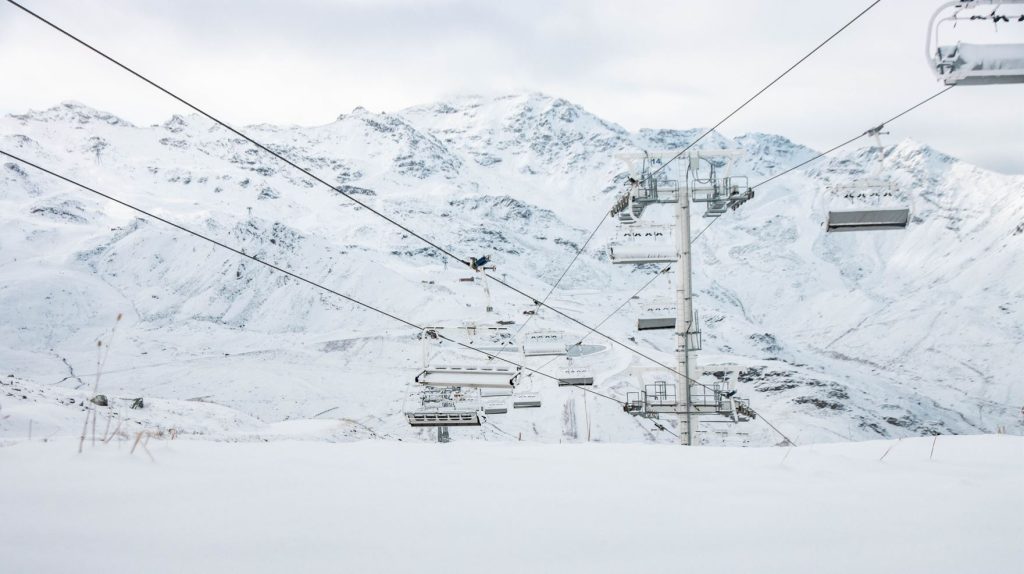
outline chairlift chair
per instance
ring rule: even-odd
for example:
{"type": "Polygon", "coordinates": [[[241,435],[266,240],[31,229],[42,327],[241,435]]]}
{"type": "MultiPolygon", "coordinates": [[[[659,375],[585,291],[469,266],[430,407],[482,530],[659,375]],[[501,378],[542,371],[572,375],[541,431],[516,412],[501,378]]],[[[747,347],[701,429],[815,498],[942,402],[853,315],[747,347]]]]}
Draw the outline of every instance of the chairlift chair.
{"type": "Polygon", "coordinates": [[[939,7],[929,22],[926,51],[930,66],[938,79],[947,85],[982,85],[1016,83],[1024,83],[1024,43],[968,43],[960,41],[953,43],[940,43],[940,31],[944,23],[952,23],[951,28],[955,28],[960,22],[978,20],[992,20],[993,26],[998,26],[1001,19],[1008,26],[1024,26],[1024,10],[1010,15],[996,15],[996,9],[1003,5],[1024,5],[1024,0],[961,0],[948,2],[939,7]],[[976,14],[961,16],[961,11],[974,9],[982,6],[993,6],[992,14],[976,14]]]}
{"type": "Polygon", "coordinates": [[[536,393],[524,393],[513,396],[513,408],[536,408],[542,406],[541,396],[536,393]]]}
{"type": "Polygon", "coordinates": [[[594,376],[591,368],[580,366],[575,366],[571,364],[563,370],[558,380],[558,386],[589,386],[594,384],[594,376]]]}
{"type": "Polygon", "coordinates": [[[523,353],[527,356],[558,355],[563,355],[567,354],[567,346],[564,334],[560,331],[536,331],[526,335],[523,345],[523,353]]]}
{"type": "Polygon", "coordinates": [[[647,206],[656,203],[669,203],[677,200],[680,189],[679,182],[669,178],[667,172],[661,171],[666,158],[658,154],[652,155],[645,151],[641,154],[625,154],[621,156],[634,165],[627,182],[627,190],[616,202],[610,212],[612,216],[618,216],[621,223],[629,225],[638,222],[647,206]],[[639,169],[634,169],[639,161],[639,169]]]}
{"type": "Polygon", "coordinates": [[[405,413],[410,426],[419,427],[480,426],[479,406],[472,401],[459,389],[426,387],[418,391],[420,407],[415,410],[405,413]]]}
{"type": "Polygon", "coordinates": [[[637,321],[637,328],[639,331],[650,330],[674,329],[676,325],[677,308],[673,302],[664,300],[652,300],[642,306],[637,321]]]}
{"type": "Polygon", "coordinates": [[[415,382],[419,384],[434,387],[494,388],[506,388],[510,389],[516,385],[520,374],[520,369],[502,366],[437,365],[428,367],[415,377],[415,382]]]}
{"type": "Polygon", "coordinates": [[[508,411],[508,403],[504,400],[489,400],[484,402],[483,410],[485,414],[506,414],[508,411]]]}
{"type": "Polygon", "coordinates": [[[694,182],[690,186],[692,200],[697,203],[706,203],[704,217],[709,218],[721,216],[731,209],[734,210],[754,197],[754,191],[750,188],[748,178],[744,176],[732,176],[719,179],[714,178],[706,183],[694,182]]]}
{"type": "Polygon", "coordinates": [[[509,386],[507,387],[487,387],[479,389],[480,396],[484,398],[512,396],[514,387],[509,386]]]}
{"type": "Polygon", "coordinates": [[[670,263],[678,260],[678,252],[673,238],[674,234],[671,226],[663,225],[650,225],[635,224],[631,225],[620,225],[617,231],[616,237],[609,246],[609,254],[613,264],[618,264],[670,263]]]}
{"type": "Polygon", "coordinates": [[[860,178],[848,183],[835,185],[831,188],[829,209],[826,224],[826,232],[893,230],[906,229],[910,220],[910,209],[904,196],[893,182],[881,175],[884,167],[883,150],[880,139],[882,125],[868,131],[866,134],[875,138],[879,156],[879,162],[876,174],[870,177],[860,178]]]}
{"type": "Polygon", "coordinates": [[[414,427],[441,427],[464,426],[480,426],[481,423],[478,411],[472,410],[453,410],[449,411],[441,410],[436,411],[419,411],[406,413],[408,423],[414,427]]]}

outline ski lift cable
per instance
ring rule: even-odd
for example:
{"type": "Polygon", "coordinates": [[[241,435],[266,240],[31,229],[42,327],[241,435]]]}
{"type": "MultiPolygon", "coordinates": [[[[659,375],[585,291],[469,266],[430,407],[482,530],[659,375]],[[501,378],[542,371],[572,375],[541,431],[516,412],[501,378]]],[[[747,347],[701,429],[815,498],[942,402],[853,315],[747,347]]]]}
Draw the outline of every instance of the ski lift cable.
{"type": "Polygon", "coordinates": [[[670,159],[649,174],[647,179],[651,179],[707,136],[715,130],[774,85],[841,33],[881,2],[881,0],[875,0],[854,17],[811,50],[752,96],[714,125],[670,159]]]}
{"type": "MultiPolygon", "coordinates": [[[[600,221],[591,232],[586,240],[576,252],[557,280],[553,284],[542,300],[540,300],[537,306],[541,307],[545,305],[552,294],[573,266],[576,261],[593,239],[598,231],[603,225],[607,218],[603,216],[600,221]]],[[[527,317],[527,318],[514,334],[512,338],[513,344],[519,335],[536,315],[536,313],[527,317]]],[[[504,348],[497,353],[504,352],[504,348]]]]}
{"type": "MultiPolygon", "coordinates": [[[[597,326],[591,327],[560,310],[548,304],[544,304],[543,306],[558,315],[588,330],[590,334],[596,334],[616,345],[642,358],[679,376],[683,379],[697,386],[713,392],[714,389],[679,371],[675,368],[663,362],[640,350],[630,346],[607,334],[599,330],[597,326]]],[[[492,276],[489,276],[510,289],[525,296],[529,296],[517,288],[507,283],[502,282],[492,276]]],[[[784,438],[789,439],[783,435],[784,438]]]]}
{"type": "MultiPolygon", "coordinates": [[[[634,298],[647,288],[659,277],[671,270],[672,264],[668,264],[655,274],[641,287],[614,310],[601,320],[596,326],[599,327],[612,318],[634,298]]],[[[795,442],[782,432],[761,413],[752,407],[748,407],[750,411],[767,425],[780,436],[791,444],[795,446],[795,442]]],[[[712,222],[705,226],[694,238],[695,239],[705,232],[714,222],[722,218],[715,218],[712,222]]],[[[591,330],[581,337],[577,345],[582,345],[585,339],[595,331],[591,330]]],[[[555,357],[543,364],[537,369],[543,369],[559,357],[555,357]]],[[[657,425],[656,428],[678,437],[662,425],[657,425]]],[[[707,389],[710,388],[688,377],[683,377],[707,389]]]]}
{"type": "Polygon", "coordinates": [[[949,86],[924,99],[876,126],[827,150],[818,154],[811,158],[772,176],[765,180],[751,187],[751,189],[755,189],[821,158],[865,136],[870,135],[881,128],[934,99],[950,90],[956,86],[949,86]]]}
{"type": "MultiPolygon", "coordinates": [[[[248,259],[314,287],[339,297],[422,332],[427,329],[398,316],[344,294],[298,274],[278,266],[169,220],[156,215],[110,195],[97,190],[4,150],[0,148],[0,154],[75,186],[111,201],[198,238],[248,259]]],[[[438,333],[438,338],[445,340],[467,349],[558,382],[559,378],[493,354],[468,344],[450,338],[438,333]]],[[[623,401],[580,385],[569,385],[623,406],[623,401]]],[[[678,436],[668,430],[664,430],[673,436],[678,436]]]]}
{"type": "MultiPolygon", "coordinates": [[[[632,300],[632,296],[608,315],[595,327],[590,329],[579,341],[576,345],[581,345],[588,336],[596,332],[596,328],[598,328],[615,315],[632,300]]],[[[751,412],[756,416],[762,420],[776,433],[789,443],[795,445],[796,443],[781,431],[762,414],[749,406],[751,412]]],[[[672,268],[671,263],[663,268],[650,279],[639,289],[633,294],[637,295],[645,289],[659,277],[666,273],[672,268]]],[[[692,378],[682,375],[682,377],[690,382],[707,390],[714,392],[714,389],[692,378]]],[[[542,370],[560,357],[554,357],[539,367],[537,368],[542,370]]],[[[677,436],[662,425],[657,425],[656,429],[665,431],[674,436],[677,436]]],[[[679,374],[674,369],[668,368],[673,372],[679,374]]],[[[710,224],[700,232],[706,231],[710,224]]],[[[578,388],[589,390],[584,387],[580,386],[578,388]]]]}
{"type": "MultiPolygon", "coordinates": [[[[831,153],[900,118],[953,88],[955,86],[949,86],[913,105],[876,126],[825,151],[820,153],[813,157],[770,177],[750,188],[753,189],[761,186],[777,178],[781,177],[831,153]]],[[[655,279],[671,269],[672,263],[663,268],[607,316],[598,323],[597,327],[601,326],[628,304],[634,297],[638,295],[653,283],[655,279]]],[[[719,221],[723,217],[716,217],[691,238],[691,243],[695,241],[705,233],[715,222],[719,221]]],[[[585,338],[595,331],[590,331],[576,344],[581,344],[585,338]]]]}
{"type": "MultiPolygon", "coordinates": [[[[13,0],[6,1],[16,7],[69,38],[160,91],[247,141],[259,149],[282,161],[287,165],[305,174],[311,178],[359,205],[388,222],[394,225],[446,255],[467,265],[472,267],[472,258],[464,259],[457,256],[453,253],[403,225],[394,219],[362,202],[357,198],[337,188],[328,182],[238,130],[181,97],[164,87],[64,29],[47,19],[13,0]]],[[[620,342],[594,328],[593,332],[638,355],[689,380],[695,384],[707,388],[706,386],[680,373],[671,367],[642,352],[620,342]]],[[[791,67],[783,75],[787,73],[860,17],[882,0],[876,0],[870,6],[791,67]]],[[[483,273],[499,284],[533,301],[538,301],[538,299],[500,279],[485,272],[483,273]]],[[[590,329],[587,325],[563,312],[545,303],[540,306],[550,309],[556,313],[585,328],[590,329]]],[[[780,77],[764,88],[747,102],[751,101],[757,96],[780,79],[780,77]]],[[[381,311],[394,319],[415,326],[399,318],[381,311]]],[[[513,365],[519,365],[500,357],[494,357],[513,365]]],[[[489,356],[494,356],[486,352],[473,348],[477,351],[489,356]]],[[[44,170],[58,177],[62,177],[48,170],[44,170]]],[[[555,377],[541,373],[544,377],[555,378],[555,377]]],[[[337,295],[347,298],[344,294],[337,293],[337,295]]],[[[302,278],[303,281],[313,283],[309,280],[302,278]]],[[[724,118],[716,127],[725,121],[724,118]]],[[[28,164],[41,169],[34,164],[28,164]]],[[[277,268],[283,272],[291,273],[277,268]]],[[[530,371],[528,367],[523,367],[530,371]]]]}
{"type": "MultiPolygon", "coordinates": [[[[134,76],[247,141],[256,147],[359,205],[388,222],[400,228],[443,254],[472,267],[473,258],[460,258],[453,253],[403,225],[394,219],[362,202],[357,198],[337,188],[328,182],[212,115],[114,58],[45,18],[13,0],[6,1],[16,7],[134,76]]],[[[676,370],[602,333],[595,328],[594,332],[599,334],[622,347],[678,374],[676,370]]],[[[539,302],[538,298],[531,295],[518,288],[483,271],[486,276],[501,285],[534,302],[539,302]]],[[[547,308],[579,325],[589,329],[586,324],[543,302],[541,306],[547,308]]],[[[44,170],[63,179],[67,179],[48,170],[44,170]]],[[[518,365],[499,357],[494,357],[511,364],[518,365]]],[[[494,356],[486,352],[474,349],[487,355],[494,356]]],[[[405,321],[392,315],[395,320],[405,321]]],[[[556,378],[549,375],[543,375],[550,378],[556,378]]],[[[34,164],[28,164],[41,169],[34,164]]],[[[338,293],[339,296],[348,297],[338,293]]],[[[67,181],[77,184],[71,180],[67,181]]]]}
{"type": "MultiPolygon", "coordinates": [[[[950,90],[955,86],[950,86],[913,105],[876,126],[825,151],[820,153],[813,157],[771,177],[755,185],[751,189],[759,187],[775,179],[794,171],[851,143],[871,133],[900,118],[950,90]]],[[[635,292],[597,324],[596,328],[600,327],[618,313],[632,300],[651,285],[657,278],[671,270],[671,263],[660,270],[635,292]]],[[[716,217],[691,238],[691,243],[695,241],[705,233],[716,222],[723,218],[716,217]]],[[[581,345],[587,337],[594,333],[596,329],[590,329],[576,344],[581,345]]],[[[538,368],[542,369],[549,365],[555,359],[551,359],[538,368]]],[[[766,424],[772,426],[770,422],[765,420],[766,424]]]]}
{"type": "MultiPolygon", "coordinates": [[[[13,0],[6,1],[107,60],[212,121],[290,166],[296,169],[388,222],[394,225],[446,255],[462,262],[468,266],[471,265],[470,261],[459,257],[443,247],[403,225],[396,220],[364,203],[351,195],[337,188],[328,182],[236,129],[232,127],[124,64],[77,37],[38,14],[13,0]]],[[[869,6],[767,85],[709,130],[703,134],[672,159],[677,158],[773,85],[857,20],[882,0],[876,0],[869,6]]],[[[622,343],[594,329],[593,331],[628,350],[678,374],[675,370],[659,362],[645,354],[622,343]]],[[[537,299],[505,282],[489,275],[496,282],[523,296],[535,301],[537,299]]],[[[589,328],[585,324],[546,304],[541,305],[582,326],[589,328]]],[[[671,160],[653,172],[649,177],[653,177],[671,161],[671,160]]],[[[380,310],[380,312],[406,324],[403,320],[380,310]]],[[[246,255],[240,251],[234,251],[260,262],[271,265],[246,255]]],[[[283,269],[273,266],[280,271],[291,274],[283,269]]],[[[511,364],[516,364],[501,358],[498,359],[511,364]]],[[[334,292],[340,296],[351,300],[345,295],[334,292]]],[[[43,170],[58,177],[56,173],[43,170]]],[[[487,355],[492,356],[488,353],[474,349],[487,355]]],[[[689,379],[700,386],[706,386],[689,379]]],[[[313,283],[309,280],[300,278],[306,282],[313,283]]],[[[41,169],[34,164],[28,164],[41,169]]],[[[453,341],[463,346],[467,345],[453,341]]]]}
{"type": "MultiPolygon", "coordinates": [[[[667,273],[671,270],[673,264],[668,264],[656,273],[645,283],[631,295],[621,304],[601,320],[595,327],[600,327],[623,309],[627,304],[638,296],[645,290],[659,277],[667,273]]],[[[715,222],[721,219],[721,216],[713,219],[692,238],[691,243],[701,236],[715,222]]],[[[582,345],[585,340],[594,331],[588,331],[575,345],[582,345]]],[[[541,370],[559,357],[555,357],[538,367],[541,370]]]]}
{"type": "MultiPolygon", "coordinates": [[[[322,284],[224,243],[136,206],[30,161],[0,148],[0,154],[45,173],[53,177],[92,193],[188,234],[302,282],[396,321],[421,332],[425,332],[426,328],[382,309],[330,288],[322,284]]],[[[558,381],[557,377],[500,357],[476,347],[453,339],[438,333],[439,338],[461,347],[550,379],[558,381]]],[[[624,402],[598,392],[579,387],[586,391],[621,404],[624,402]]]]}
{"type": "Polygon", "coordinates": [[[217,124],[261,150],[327,187],[377,216],[394,225],[449,257],[469,265],[467,261],[394,219],[325,180],[254,139],[180,96],[138,72],[47,19],[13,0],[6,1],[42,22],[151,86],[217,124]]]}
{"type": "MultiPolygon", "coordinates": [[[[954,86],[950,86],[917,103],[875,127],[863,133],[820,153],[813,157],[771,177],[751,187],[753,189],[761,186],[773,180],[798,169],[847,145],[892,122],[944,93],[954,86]]],[[[600,326],[618,312],[634,297],[638,295],[652,283],[657,276],[667,272],[671,267],[671,263],[658,272],[653,278],[646,283],[621,305],[598,324],[600,326]]],[[[716,217],[690,239],[692,244],[699,238],[713,225],[723,217],[716,217]]]]}
{"type": "MultiPolygon", "coordinates": [[[[792,65],[786,70],[726,116],[711,128],[707,130],[670,159],[654,170],[647,176],[648,180],[653,178],[673,161],[677,159],[754,100],[761,95],[794,69],[851,25],[875,6],[882,0],[875,0],[852,19],[792,65]]],[[[561,280],[574,264],[580,254],[586,247],[590,240],[589,238],[570,262],[558,281],[557,280],[543,301],[546,302],[547,298],[557,287],[561,280]]],[[[602,213],[602,219],[598,226],[602,224],[606,216],[602,213]]],[[[705,228],[694,239],[702,234],[705,228]]]]}
{"type": "MultiPolygon", "coordinates": [[[[614,310],[602,319],[596,326],[598,328],[613,317],[627,305],[632,299],[638,295],[648,287],[659,277],[666,273],[671,269],[672,265],[670,264],[660,270],[655,274],[641,287],[614,310]]],[[[581,346],[587,338],[594,332],[591,330],[584,334],[574,346],[581,346]]],[[[543,369],[559,358],[561,358],[556,356],[541,365],[538,369],[543,369]]]]}

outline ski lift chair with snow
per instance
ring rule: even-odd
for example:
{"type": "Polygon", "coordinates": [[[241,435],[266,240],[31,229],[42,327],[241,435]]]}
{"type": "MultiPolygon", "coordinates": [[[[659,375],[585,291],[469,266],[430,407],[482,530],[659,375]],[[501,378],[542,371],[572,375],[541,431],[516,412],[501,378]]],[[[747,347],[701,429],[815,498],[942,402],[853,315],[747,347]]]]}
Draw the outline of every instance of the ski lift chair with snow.
{"type": "Polygon", "coordinates": [[[635,224],[619,226],[616,237],[609,245],[609,254],[613,264],[631,264],[664,263],[674,262],[678,260],[678,255],[673,236],[672,227],[663,225],[652,225],[635,224]]]}
{"type": "Polygon", "coordinates": [[[558,386],[589,386],[594,384],[594,376],[591,369],[583,366],[575,366],[571,364],[563,370],[561,375],[558,379],[558,386]]]}
{"type": "Polygon", "coordinates": [[[906,229],[910,219],[910,210],[899,191],[892,183],[880,178],[865,178],[846,184],[840,184],[833,187],[832,196],[826,227],[827,232],[889,230],[906,229]]]}
{"type": "Polygon", "coordinates": [[[676,305],[669,301],[655,300],[646,304],[642,307],[637,320],[637,329],[640,331],[649,330],[674,329],[676,324],[676,305]]]}
{"type": "Polygon", "coordinates": [[[425,386],[439,387],[487,388],[510,389],[516,385],[521,371],[510,367],[499,366],[437,365],[428,367],[415,377],[415,382],[425,386]]]}
{"type": "Polygon", "coordinates": [[[880,139],[882,125],[868,131],[867,135],[875,137],[879,158],[879,162],[876,174],[870,177],[859,178],[850,183],[838,184],[832,187],[826,225],[826,232],[894,230],[906,229],[910,220],[910,209],[906,197],[892,181],[881,176],[884,166],[883,151],[880,139]]]}
{"type": "Polygon", "coordinates": [[[409,424],[414,427],[433,427],[444,428],[454,426],[480,426],[479,406],[473,403],[460,389],[427,387],[419,391],[419,406],[416,410],[405,413],[409,424]]]}
{"type": "Polygon", "coordinates": [[[630,175],[627,180],[627,190],[615,203],[610,214],[617,217],[622,224],[628,225],[637,223],[648,205],[659,203],[670,203],[676,201],[680,192],[680,182],[668,178],[666,172],[662,172],[665,160],[663,157],[652,156],[645,151],[641,155],[631,154],[624,154],[620,156],[635,163],[639,161],[639,170],[630,175]]]}
{"type": "Polygon", "coordinates": [[[991,21],[995,27],[1001,22],[1008,26],[1024,26],[1024,10],[1012,14],[997,14],[996,9],[1002,5],[1016,5],[1024,7],[1024,0],[962,0],[948,2],[939,7],[929,22],[926,51],[930,66],[938,79],[947,85],[982,85],[1016,83],[1024,83],[1024,43],[968,43],[960,41],[953,43],[940,43],[940,30],[945,23],[952,23],[951,28],[956,28],[959,23],[965,21],[991,21]],[[977,14],[960,15],[961,11],[989,5],[994,6],[991,14],[977,14]]]}
{"type": "Polygon", "coordinates": [[[441,427],[464,426],[480,426],[481,423],[478,411],[468,410],[437,410],[435,411],[419,411],[406,413],[408,423],[414,427],[441,427]]]}
{"type": "Polygon", "coordinates": [[[747,176],[732,176],[719,179],[714,179],[706,184],[696,183],[691,186],[692,200],[697,203],[706,203],[704,217],[710,218],[722,216],[730,209],[734,210],[754,197],[754,191],[750,188],[747,176]]]}
{"type": "Polygon", "coordinates": [[[526,335],[526,338],[523,343],[523,353],[527,356],[558,355],[563,355],[567,354],[567,347],[564,333],[557,331],[536,331],[526,335]]]}
{"type": "Polygon", "coordinates": [[[536,393],[523,393],[513,397],[513,408],[517,409],[522,408],[536,408],[541,407],[542,403],[540,395],[536,393]]]}
{"type": "Polygon", "coordinates": [[[493,399],[484,402],[484,414],[506,414],[508,411],[507,401],[498,399],[493,399]]]}

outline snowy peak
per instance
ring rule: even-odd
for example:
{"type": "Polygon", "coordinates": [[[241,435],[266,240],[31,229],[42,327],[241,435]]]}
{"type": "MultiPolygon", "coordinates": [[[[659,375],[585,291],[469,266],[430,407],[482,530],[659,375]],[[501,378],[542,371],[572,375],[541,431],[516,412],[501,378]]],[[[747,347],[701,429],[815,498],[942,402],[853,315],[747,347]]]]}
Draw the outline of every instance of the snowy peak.
{"type": "Polygon", "coordinates": [[[349,114],[341,114],[335,122],[310,130],[318,137],[310,144],[331,146],[338,143],[343,149],[356,142],[364,142],[368,149],[357,151],[353,148],[353,155],[376,158],[383,162],[376,167],[395,172],[400,175],[422,180],[437,176],[449,180],[456,178],[462,166],[462,160],[450,151],[444,144],[431,134],[417,128],[400,115],[385,113],[373,113],[359,106],[349,114]]]}
{"type": "Polygon", "coordinates": [[[81,126],[97,122],[109,125],[123,127],[135,127],[131,123],[110,113],[98,110],[74,101],[65,101],[58,105],[41,111],[30,111],[21,115],[11,114],[10,117],[23,121],[60,122],[81,126]]]}
{"type": "MultiPolygon", "coordinates": [[[[682,149],[690,145],[708,130],[704,128],[699,128],[682,130],[674,129],[653,129],[645,128],[637,131],[637,143],[642,149],[653,150],[677,150],[682,149]]],[[[715,131],[705,135],[695,148],[708,150],[736,148],[735,143],[730,139],[715,131]]]]}
{"type": "Polygon", "coordinates": [[[510,174],[536,174],[556,168],[561,173],[593,163],[597,155],[604,157],[628,142],[628,133],[621,127],[608,122],[565,100],[540,94],[527,94],[488,98],[474,96],[410,108],[399,112],[413,123],[434,134],[442,141],[472,158],[475,163],[486,168],[505,162],[501,168],[510,174]]]}

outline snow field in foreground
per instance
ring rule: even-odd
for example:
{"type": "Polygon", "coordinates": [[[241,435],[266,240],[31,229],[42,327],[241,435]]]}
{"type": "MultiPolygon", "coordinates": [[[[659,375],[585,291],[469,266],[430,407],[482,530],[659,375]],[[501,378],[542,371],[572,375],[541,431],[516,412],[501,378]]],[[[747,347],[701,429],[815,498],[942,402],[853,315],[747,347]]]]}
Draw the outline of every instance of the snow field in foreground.
{"type": "Polygon", "coordinates": [[[649,568],[665,572],[700,569],[704,572],[1015,572],[1024,559],[1024,438],[992,436],[938,437],[931,461],[932,438],[780,448],[738,449],[641,445],[454,442],[446,445],[372,441],[353,443],[292,442],[236,443],[182,440],[149,442],[155,462],[123,443],[90,448],[78,456],[74,440],[6,442],[0,450],[0,572],[268,572],[299,571],[362,572],[637,572],[649,568]]]}

